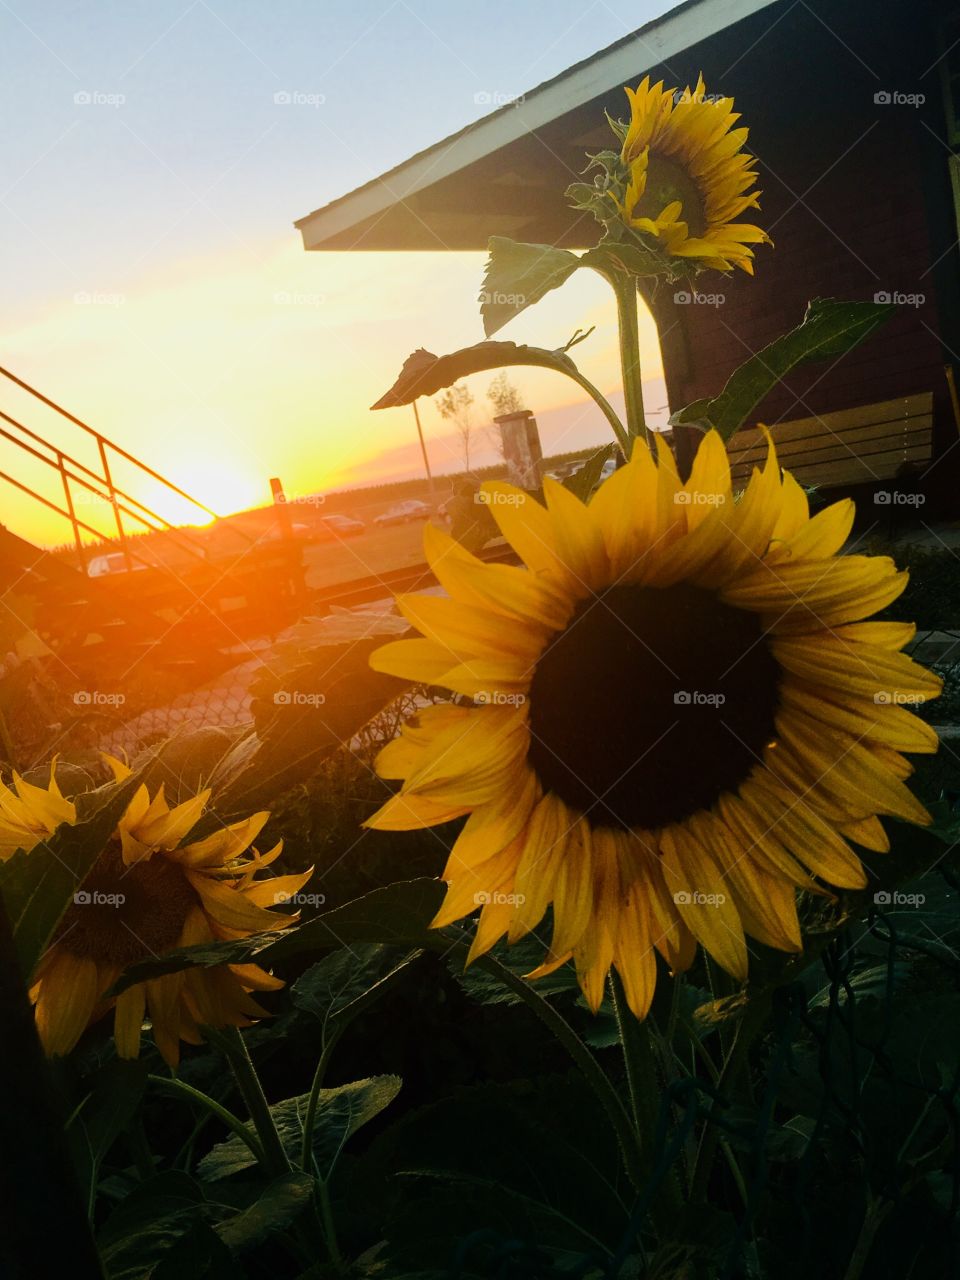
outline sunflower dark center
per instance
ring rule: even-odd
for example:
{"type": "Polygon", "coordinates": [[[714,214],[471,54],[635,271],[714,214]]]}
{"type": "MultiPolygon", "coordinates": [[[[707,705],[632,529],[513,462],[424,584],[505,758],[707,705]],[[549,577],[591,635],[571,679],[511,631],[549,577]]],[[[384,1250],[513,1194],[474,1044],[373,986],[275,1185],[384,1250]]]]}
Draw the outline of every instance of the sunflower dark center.
{"type": "Polygon", "coordinates": [[[162,954],[178,944],[186,915],[200,900],[179,867],[160,853],[131,867],[124,866],[119,843],[113,843],[104,851],[76,894],[60,925],[57,942],[73,954],[103,963],[123,967],[149,957],[162,954]]]}
{"type": "Polygon", "coordinates": [[[686,585],[658,589],[627,585],[614,587],[584,603],[537,663],[529,694],[530,762],[544,787],[578,811],[589,812],[594,825],[621,828],[654,828],[683,819],[742,782],[774,733],[779,673],[756,616],[724,605],[709,591],[686,585]]]}
{"type": "Polygon", "coordinates": [[[682,206],[681,220],[687,223],[689,236],[700,238],[706,230],[706,218],[701,190],[684,165],[670,158],[651,151],[648,158],[646,182],[643,196],[634,210],[635,215],[657,218],[666,207],[677,200],[682,206]]]}

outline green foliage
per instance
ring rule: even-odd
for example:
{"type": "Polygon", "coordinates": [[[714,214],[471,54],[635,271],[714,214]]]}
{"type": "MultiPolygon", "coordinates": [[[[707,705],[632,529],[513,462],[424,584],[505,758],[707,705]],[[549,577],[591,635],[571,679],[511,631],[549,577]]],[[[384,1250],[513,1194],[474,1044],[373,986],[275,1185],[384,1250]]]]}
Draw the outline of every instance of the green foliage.
{"type": "Polygon", "coordinates": [[[109,842],[139,782],[137,777],[120,784],[115,784],[87,794],[75,825],[61,824],[52,836],[41,842],[28,854],[20,851],[0,865],[0,893],[12,927],[17,956],[22,973],[30,975],[53,936],[60,920],[80,886],[109,842]]]}
{"type": "Polygon", "coordinates": [[[715,398],[698,400],[672,415],[671,423],[675,425],[691,424],[716,429],[726,441],[748,422],[756,406],[792,370],[808,362],[838,358],[858,346],[892,315],[894,307],[889,304],[813,299],[800,326],[773,342],[748,360],[730,376],[722,392],[715,398]]]}

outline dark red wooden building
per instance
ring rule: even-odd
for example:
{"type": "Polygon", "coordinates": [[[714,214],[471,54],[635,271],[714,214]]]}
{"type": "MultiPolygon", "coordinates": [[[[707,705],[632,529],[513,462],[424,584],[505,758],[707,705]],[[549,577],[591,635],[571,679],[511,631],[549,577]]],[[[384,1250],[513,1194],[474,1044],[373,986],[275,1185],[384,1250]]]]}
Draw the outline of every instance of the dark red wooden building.
{"type": "Polygon", "coordinates": [[[749,147],[760,161],[763,224],[774,238],[776,249],[757,248],[757,278],[711,276],[708,288],[725,294],[723,306],[679,305],[663,290],[655,305],[671,408],[719,391],[731,369],[798,322],[810,297],[869,299],[885,295],[900,304],[895,318],[863,346],[838,361],[811,365],[784,380],[760,407],[761,420],[774,423],[927,392],[933,394],[933,450],[921,477],[934,511],[960,515],[960,422],[951,388],[952,370],[960,382],[960,6],[941,0],[691,0],[600,53],[297,223],[307,249],[484,249],[491,234],[576,248],[589,244],[597,229],[566,206],[562,191],[582,168],[584,152],[610,144],[603,112],[624,116],[623,85],[650,76],[682,87],[703,72],[709,91],[733,95],[751,131],[749,147]]]}

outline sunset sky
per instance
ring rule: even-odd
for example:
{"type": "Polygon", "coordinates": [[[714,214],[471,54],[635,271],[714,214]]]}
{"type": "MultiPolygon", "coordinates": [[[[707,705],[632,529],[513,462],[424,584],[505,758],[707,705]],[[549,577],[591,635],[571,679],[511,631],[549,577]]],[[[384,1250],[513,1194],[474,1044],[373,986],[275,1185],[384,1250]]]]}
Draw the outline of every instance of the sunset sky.
{"type": "MultiPolygon", "coordinates": [[[[411,409],[368,412],[415,345],[442,353],[483,337],[476,302],[484,261],[480,254],[306,254],[291,222],[486,113],[474,95],[520,94],[666,10],[662,1],[535,4],[493,0],[483,6],[427,0],[148,3],[130,0],[81,5],[61,0],[0,5],[0,103],[9,126],[0,144],[0,233],[4,247],[0,362],[221,512],[269,501],[269,476],[280,475],[289,495],[419,474],[411,409]],[[318,100],[316,105],[277,105],[273,95],[284,90],[318,100]]],[[[603,281],[586,273],[510,325],[501,336],[557,347],[579,326],[598,326],[577,357],[585,372],[608,393],[618,385],[614,317],[603,281]]],[[[514,378],[540,422],[546,452],[570,449],[609,438],[600,414],[572,396],[573,386],[544,371],[519,371],[514,378]]],[[[70,530],[57,516],[38,512],[0,480],[0,521],[37,542],[63,542],[70,530]]],[[[1,383],[0,408],[92,464],[89,442],[1,383]]],[[[456,447],[431,403],[421,402],[431,459],[438,472],[457,469],[456,447]]],[[[0,441],[0,468],[60,499],[55,482],[0,441]]],[[[648,323],[643,336],[649,407],[665,405],[655,333],[648,323]]],[[[487,417],[486,374],[473,380],[478,427],[487,417]]],[[[189,518],[167,504],[164,515],[189,518]]]]}

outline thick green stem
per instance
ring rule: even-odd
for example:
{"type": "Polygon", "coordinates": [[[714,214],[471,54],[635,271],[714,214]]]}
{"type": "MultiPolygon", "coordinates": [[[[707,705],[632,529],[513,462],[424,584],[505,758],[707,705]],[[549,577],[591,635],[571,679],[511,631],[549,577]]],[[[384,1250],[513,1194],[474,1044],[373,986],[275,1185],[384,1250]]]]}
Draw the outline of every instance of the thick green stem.
{"type": "Polygon", "coordinates": [[[632,438],[645,438],[649,442],[644,412],[639,342],[638,297],[636,282],[633,276],[626,273],[618,273],[607,277],[613,287],[617,302],[620,356],[628,435],[632,438]]]}
{"type": "Polygon", "coordinates": [[[584,389],[592,397],[607,419],[613,430],[621,450],[628,461],[630,457],[631,447],[631,438],[615,411],[596,386],[592,383],[577,370],[568,375],[584,389]]]}
{"type": "Polygon", "coordinates": [[[264,1165],[264,1155],[263,1150],[254,1132],[232,1112],[210,1096],[176,1078],[149,1074],[148,1081],[172,1091],[198,1104],[222,1121],[248,1148],[260,1164],[264,1165]]]}
{"type": "Polygon", "coordinates": [[[245,1042],[238,1029],[232,1026],[221,1033],[229,1061],[252,1122],[257,1132],[262,1149],[262,1164],[266,1171],[274,1176],[281,1176],[291,1171],[291,1166],[282,1143],[261,1084],[245,1042]]]}
{"type": "MultiPolygon", "coordinates": [[[[626,1171],[636,1189],[640,1189],[644,1181],[643,1161],[637,1134],[628,1112],[607,1076],[590,1051],[558,1011],[534,990],[529,983],[488,954],[478,958],[475,963],[492,974],[519,997],[544,1024],[569,1054],[603,1107],[618,1138],[626,1171]]],[[[466,953],[467,947],[460,943],[458,948],[466,953]]]]}
{"type": "MultiPolygon", "coordinates": [[[[649,1176],[653,1171],[655,1142],[661,1107],[662,1089],[657,1070],[650,1023],[638,1021],[629,1008],[620,977],[614,969],[610,972],[610,984],[615,1014],[619,1030],[633,1115],[641,1153],[649,1176]]],[[[673,1170],[668,1169],[657,1197],[658,1204],[671,1219],[680,1209],[679,1187],[673,1170]]]]}

